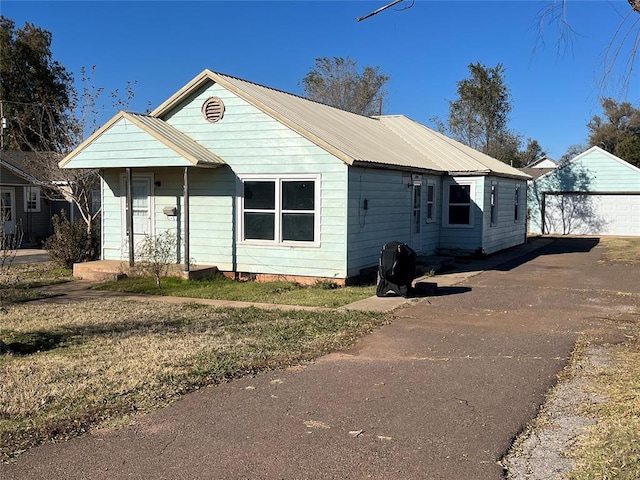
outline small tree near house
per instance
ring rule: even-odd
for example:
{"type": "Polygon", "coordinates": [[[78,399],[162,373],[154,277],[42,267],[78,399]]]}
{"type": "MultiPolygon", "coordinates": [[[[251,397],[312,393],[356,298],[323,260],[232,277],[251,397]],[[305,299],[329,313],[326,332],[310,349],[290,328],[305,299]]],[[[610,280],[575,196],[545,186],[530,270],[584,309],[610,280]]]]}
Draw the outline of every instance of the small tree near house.
{"type": "Polygon", "coordinates": [[[177,239],[175,234],[167,230],[159,235],[155,236],[146,236],[138,245],[135,253],[136,261],[136,271],[143,275],[149,275],[153,276],[159,289],[161,288],[161,278],[167,275],[169,266],[175,262],[176,257],[177,239]]]}

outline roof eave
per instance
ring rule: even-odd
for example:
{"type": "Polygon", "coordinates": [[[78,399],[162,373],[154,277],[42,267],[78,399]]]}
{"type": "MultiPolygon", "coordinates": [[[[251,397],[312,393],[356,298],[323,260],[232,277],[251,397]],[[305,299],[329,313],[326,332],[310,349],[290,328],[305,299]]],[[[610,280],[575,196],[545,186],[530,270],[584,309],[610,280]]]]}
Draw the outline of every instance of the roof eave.
{"type": "Polygon", "coordinates": [[[8,162],[0,160],[0,164],[17,175],[30,182],[35,183],[39,183],[37,179],[31,175],[8,162]]]}
{"type": "Polygon", "coordinates": [[[435,170],[427,168],[414,166],[398,165],[365,160],[354,160],[351,165],[355,167],[371,167],[389,170],[405,171],[408,172],[425,174],[441,176],[447,173],[440,170],[435,170]]]}

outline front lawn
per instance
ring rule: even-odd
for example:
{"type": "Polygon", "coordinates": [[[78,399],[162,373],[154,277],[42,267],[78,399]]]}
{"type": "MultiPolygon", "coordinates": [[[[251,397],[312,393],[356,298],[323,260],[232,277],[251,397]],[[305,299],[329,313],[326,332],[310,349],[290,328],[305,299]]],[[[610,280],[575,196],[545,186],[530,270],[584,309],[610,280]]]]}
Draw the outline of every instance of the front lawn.
{"type": "Polygon", "coordinates": [[[57,304],[26,303],[9,306],[0,321],[0,339],[20,350],[23,355],[0,355],[0,460],[6,461],[32,446],[78,435],[106,422],[121,424],[136,412],[146,412],[172,402],[184,394],[204,386],[262,370],[290,366],[351,345],[358,338],[388,321],[386,314],[349,311],[289,311],[229,308],[221,309],[191,303],[182,305],[114,299],[102,299],[88,302],[57,304]]]}
{"type": "Polygon", "coordinates": [[[360,286],[338,287],[329,282],[319,282],[313,286],[304,286],[296,283],[283,281],[264,283],[249,281],[234,281],[219,274],[209,279],[197,280],[189,280],[173,277],[162,278],[160,290],[156,285],[154,279],[143,277],[132,277],[117,281],[109,282],[98,285],[94,288],[122,292],[197,298],[252,302],[335,308],[375,295],[376,286],[360,286]]]}

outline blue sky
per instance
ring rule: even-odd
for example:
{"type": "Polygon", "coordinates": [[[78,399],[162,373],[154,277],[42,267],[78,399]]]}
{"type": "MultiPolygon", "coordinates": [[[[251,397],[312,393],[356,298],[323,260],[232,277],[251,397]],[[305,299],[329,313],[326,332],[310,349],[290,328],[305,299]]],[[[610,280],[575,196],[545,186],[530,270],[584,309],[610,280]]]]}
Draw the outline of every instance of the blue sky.
{"type": "MultiPolygon", "coordinates": [[[[552,158],[558,159],[570,145],[586,142],[588,119],[601,112],[599,98],[606,95],[638,105],[640,98],[640,81],[636,72],[625,91],[618,83],[626,71],[619,63],[603,87],[603,55],[620,25],[627,29],[639,15],[624,18],[631,11],[626,0],[604,1],[567,1],[566,16],[573,31],[567,42],[562,42],[557,23],[548,22],[539,30],[540,13],[550,2],[534,1],[440,1],[416,0],[408,10],[409,0],[359,23],[356,19],[384,5],[389,1],[174,1],[53,1],[1,0],[0,13],[14,20],[19,29],[28,21],[53,33],[52,55],[79,80],[81,68],[96,65],[94,84],[110,92],[134,81],[135,98],[129,110],[143,112],[158,105],[206,68],[293,93],[301,93],[300,82],[319,57],[350,57],[362,65],[377,66],[390,77],[385,113],[403,114],[431,127],[431,117],[447,118],[448,102],[456,98],[456,82],[468,77],[468,64],[478,62],[490,67],[502,62],[506,70],[505,77],[513,98],[510,128],[526,138],[536,138],[552,158]]],[[[103,121],[115,114],[106,98],[103,121]]],[[[631,41],[624,42],[621,58],[629,58],[631,41]]]]}

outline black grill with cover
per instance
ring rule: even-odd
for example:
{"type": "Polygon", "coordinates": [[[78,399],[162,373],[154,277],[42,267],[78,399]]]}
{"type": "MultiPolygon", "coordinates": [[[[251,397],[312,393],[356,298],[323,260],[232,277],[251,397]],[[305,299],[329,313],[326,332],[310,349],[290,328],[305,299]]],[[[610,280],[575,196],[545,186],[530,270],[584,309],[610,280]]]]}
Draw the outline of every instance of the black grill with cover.
{"type": "Polygon", "coordinates": [[[383,246],[380,257],[378,271],[378,281],[376,294],[379,298],[385,296],[390,292],[405,297],[411,296],[413,293],[412,283],[415,277],[416,263],[416,252],[405,243],[396,241],[392,241],[383,246]]]}

